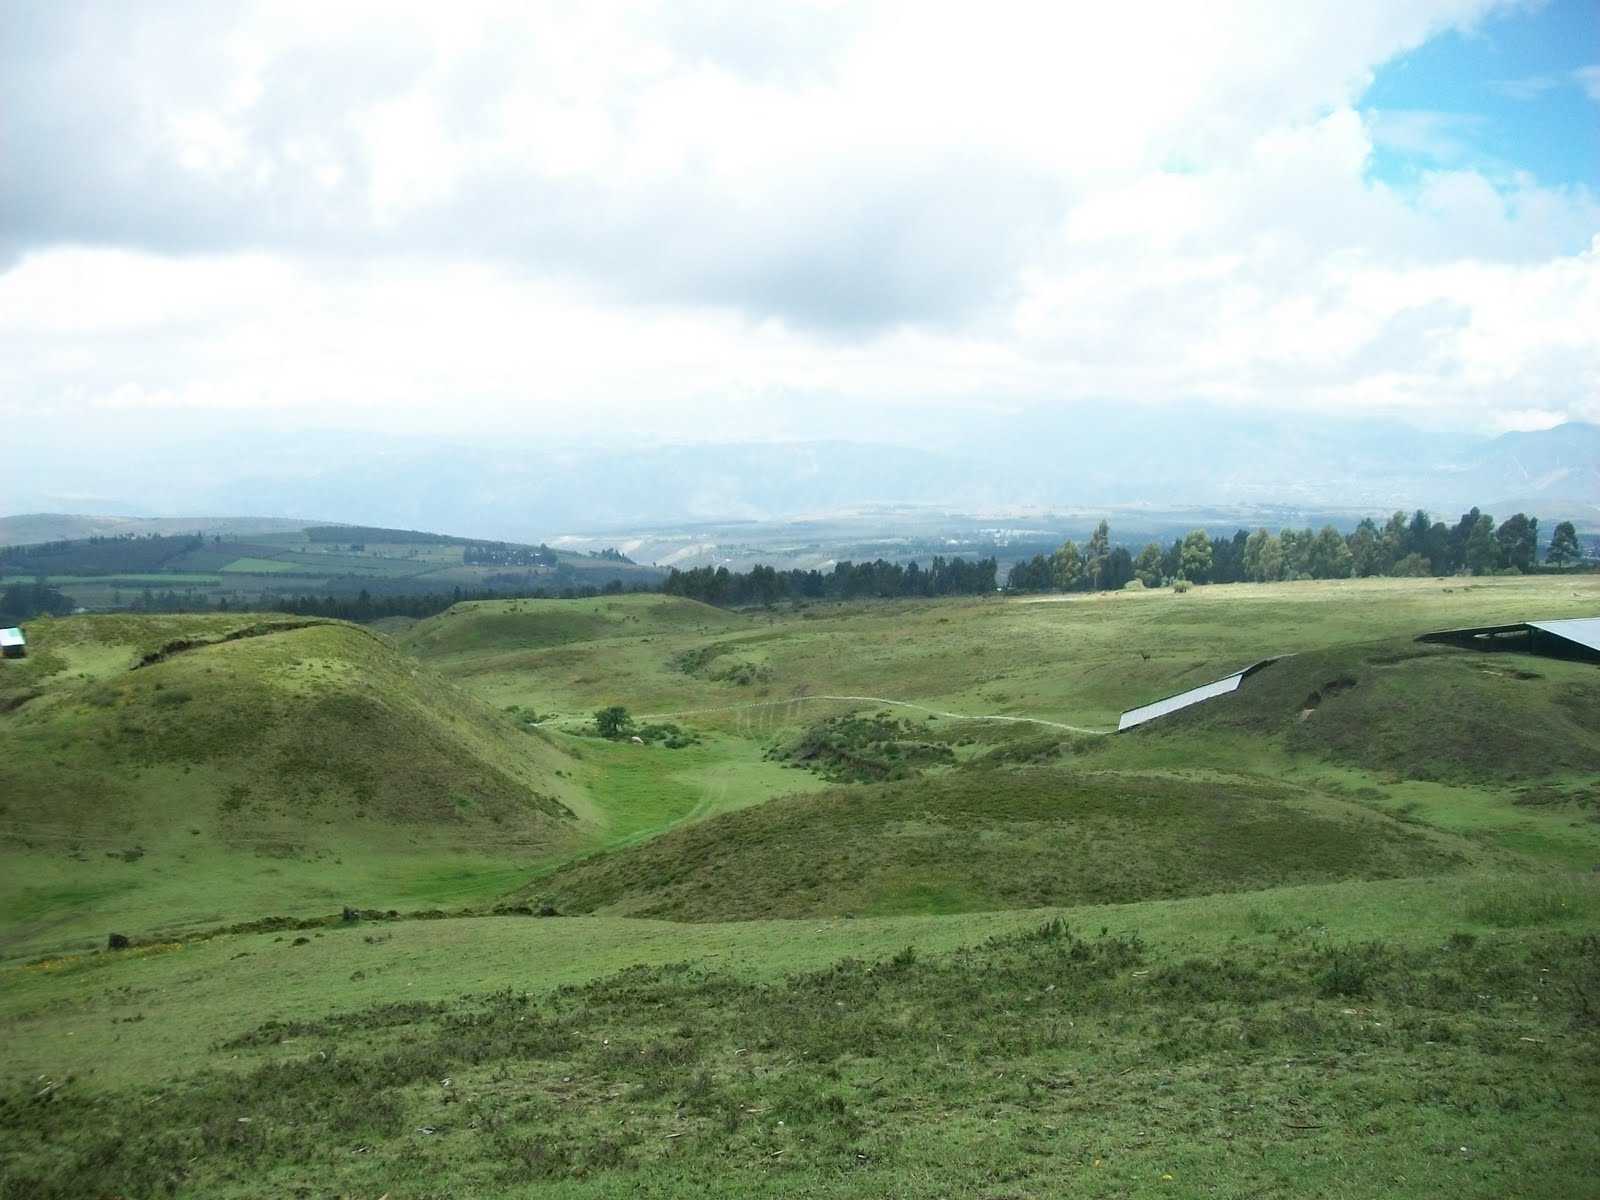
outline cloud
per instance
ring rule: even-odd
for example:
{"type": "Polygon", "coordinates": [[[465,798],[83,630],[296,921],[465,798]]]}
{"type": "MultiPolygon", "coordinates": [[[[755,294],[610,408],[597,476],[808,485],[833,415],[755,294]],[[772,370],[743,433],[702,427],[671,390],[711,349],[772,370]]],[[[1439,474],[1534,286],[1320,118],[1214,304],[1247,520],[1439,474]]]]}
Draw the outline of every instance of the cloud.
{"type": "Polygon", "coordinates": [[[1478,156],[1476,145],[1487,121],[1478,115],[1408,110],[1384,110],[1365,113],[1366,126],[1375,146],[1434,164],[1460,164],[1478,156]]]}
{"type": "Polygon", "coordinates": [[[1596,353],[1578,327],[1594,314],[1596,202],[1587,191],[1474,169],[1471,124],[1432,113],[1359,114],[1354,108],[1378,65],[1444,31],[1508,9],[1489,0],[1366,0],[1334,4],[1021,4],[603,5],[284,3],[22,4],[0,52],[0,409],[37,411],[256,415],[261,421],[548,430],[570,436],[893,432],[918,408],[949,406],[986,421],[997,406],[1209,398],[1239,404],[1387,408],[1463,424],[1490,424],[1499,404],[1596,414],[1596,353]],[[1402,152],[1424,169],[1405,191],[1371,178],[1375,151],[1402,152]]]}
{"type": "Polygon", "coordinates": [[[1489,86],[1497,93],[1517,101],[1532,101],[1569,86],[1577,87],[1593,100],[1600,101],[1600,63],[1577,68],[1567,72],[1534,75],[1515,79],[1494,81],[1489,86]]]}

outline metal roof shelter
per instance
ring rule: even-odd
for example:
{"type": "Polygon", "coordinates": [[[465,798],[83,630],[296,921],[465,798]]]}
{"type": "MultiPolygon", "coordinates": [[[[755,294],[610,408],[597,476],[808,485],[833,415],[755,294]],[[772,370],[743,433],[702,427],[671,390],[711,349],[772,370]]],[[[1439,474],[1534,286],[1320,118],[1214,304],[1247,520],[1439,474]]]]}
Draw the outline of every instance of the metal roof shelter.
{"type": "Polygon", "coordinates": [[[1420,642],[1442,643],[1487,650],[1513,650],[1600,661],[1600,617],[1529,621],[1501,625],[1445,630],[1420,635],[1416,640],[1420,642]]]}
{"type": "Polygon", "coordinates": [[[0,653],[7,657],[21,657],[25,654],[26,640],[23,632],[19,627],[0,629],[0,653]]]}
{"type": "Polygon", "coordinates": [[[1181,692],[1123,712],[1119,718],[1118,733],[1198,703],[1236,690],[1247,676],[1276,661],[1283,655],[1258,661],[1218,680],[1181,692]]]}

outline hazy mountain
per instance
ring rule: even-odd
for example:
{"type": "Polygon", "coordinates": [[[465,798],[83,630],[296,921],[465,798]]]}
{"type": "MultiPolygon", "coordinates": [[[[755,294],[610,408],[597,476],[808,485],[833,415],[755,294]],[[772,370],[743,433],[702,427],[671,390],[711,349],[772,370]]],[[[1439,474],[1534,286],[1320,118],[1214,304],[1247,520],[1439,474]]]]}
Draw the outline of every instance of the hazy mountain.
{"type": "Polygon", "coordinates": [[[572,532],[708,521],[760,520],[835,512],[867,505],[932,505],[967,513],[1111,506],[1262,506],[1382,510],[1421,506],[1444,514],[1477,503],[1492,512],[1526,507],[1546,520],[1600,517],[1600,425],[1576,424],[1491,438],[1416,430],[1405,426],[1242,414],[1126,408],[1015,416],[938,444],[910,446],[831,441],[807,442],[564,447],[523,440],[458,441],[321,432],[207,438],[98,462],[64,449],[54,463],[44,454],[19,465],[0,487],[0,511],[137,512],[154,515],[218,511],[287,517],[319,512],[343,521],[522,539],[572,532]]]}
{"type": "Polygon", "coordinates": [[[45,542],[101,536],[194,533],[238,536],[285,531],[325,522],[280,518],[240,517],[144,517],[106,516],[52,513],[34,513],[0,517],[0,546],[35,544],[45,542]]]}

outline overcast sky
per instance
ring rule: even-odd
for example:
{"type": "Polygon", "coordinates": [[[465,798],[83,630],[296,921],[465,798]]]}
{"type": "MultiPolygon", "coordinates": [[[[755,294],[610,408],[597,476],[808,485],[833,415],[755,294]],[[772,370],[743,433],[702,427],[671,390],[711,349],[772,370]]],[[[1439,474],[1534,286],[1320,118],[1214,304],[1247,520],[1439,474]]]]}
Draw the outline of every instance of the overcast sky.
{"type": "Polygon", "coordinates": [[[923,417],[946,433],[1038,406],[1231,404],[1278,410],[1396,414],[1429,427],[1489,431],[1600,417],[1600,38],[1593,0],[1295,0],[1008,4],[476,3],[0,0],[0,412],[42,430],[341,427],[456,434],[641,435],[674,438],[915,437],[923,417]]]}

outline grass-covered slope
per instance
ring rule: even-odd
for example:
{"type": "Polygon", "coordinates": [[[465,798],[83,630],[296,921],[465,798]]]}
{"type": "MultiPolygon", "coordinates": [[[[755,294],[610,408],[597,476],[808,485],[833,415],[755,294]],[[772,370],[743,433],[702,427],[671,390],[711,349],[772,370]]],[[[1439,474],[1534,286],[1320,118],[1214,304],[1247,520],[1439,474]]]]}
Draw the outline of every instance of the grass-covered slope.
{"type": "Polygon", "coordinates": [[[1600,770],[1600,667],[1518,653],[1489,653],[1404,640],[1343,646],[1288,657],[1248,678],[1237,691],[1153,723],[1133,739],[1181,737],[1202,731],[1281,739],[1286,749],[1400,778],[1465,783],[1505,783],[1600,770]]]}
{"type": "Polygon", "coordinates": [[[468,656],[499,655],[609,638],[721,631],[744,626],[747,618],[694,601],[651,594],[635,594],[584,600],[516,600],[464,602],[411,628],[401,639],[401,646],[422,659],[444,659],[468,656]]]}
{"type": "MultiPolygon", "coordinates": [[[[1588,1196],[1600,1162],[1599,941],[1575,928],[1354,941],[1313,926],[1183,948],[1123,931],[1084,935],[1057,918],[1031,924],[955,951],[850,958],[773,979],[738,965],[789,939],[781,928],[754,928],[749,953],[723,965],[642,966],[559,990],[539,988],[537,937],[563,922],[523,922],[528,948],[493,986],[434,999],[399,991],[352,1010],[265,1009],[193,1053],[170,1057],[142,1083],[107,1083],[52,1068],[0,1083],[0,1197],[341,1195],[822,1197],[1221,1196],[1382,1198],[1588,1196]]],[[[242,951],[292,977],[296,960],[380,969],[398,954],[356,926],[301,947],[249,939],[242,951]]],[[[115,988],[118,980],[172,979],[181,950],[141,975],[113,959],[91,1008],[124,1023],[172,1002],[147,986],[115,988]]]]}
{"type": "Polygon", "coordinates": [[[1479,858],[1469,842],[1420,830],[1358,808],[1264,784],[1231,779],[1037,769],[1018,771],[976,769],[899,783],[784,798],[679,828],[642,845],[580,861],[530,885],[527,894],[568,911],[704,920],[966,911],[1145,900],[1345,879],[1418,875],[1453,870],[1479,858]]]}
{"type": "Polygon", "coordinates": [[[295,909],[427,899],[431,885],[374,879],[390,869],[420,882],[457,856],[515,861],[569,843],[581,823],[567,804],[563,753],[413,663],[382,639],[354,625],[240,617],[78,617],[32,625],[33,656],[0,672],[0,800],[0,848],[8,864],[0,889],[10,921],[0,934],[10,942],[93,920],[136,934],[153,925],[261,915],[263,905],[295,909]]]}

